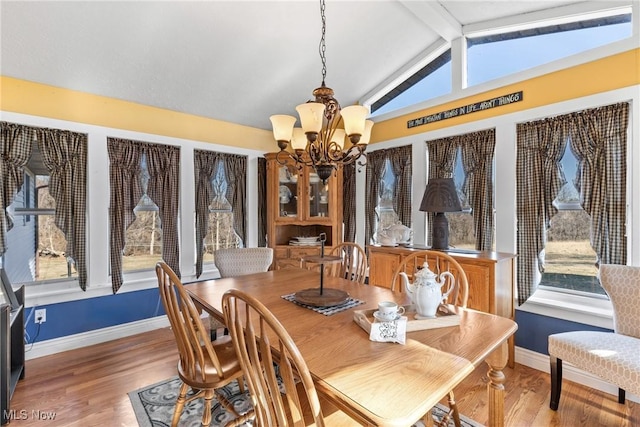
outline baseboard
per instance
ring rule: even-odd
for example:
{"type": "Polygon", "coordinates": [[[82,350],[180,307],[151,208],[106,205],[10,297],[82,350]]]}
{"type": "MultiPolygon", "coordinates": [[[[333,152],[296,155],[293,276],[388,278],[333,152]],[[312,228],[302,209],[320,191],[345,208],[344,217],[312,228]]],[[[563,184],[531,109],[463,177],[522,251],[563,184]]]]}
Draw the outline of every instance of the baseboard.
{"type": "MultiPolygon", "coordinates": [[[[565,379],[613,395],[617,401],[618,391],[618,387],[607,382],[587,372],[580,370],[564,361],[562,366],[563,376],[563,380],[565,379]]],[[[549,356],[518,347],[515,347],[515,361],[521,364],[543,372],[550,373],[549,356]]],[[[626,399],[640,404],[640,397],[627,392],[626,399]]]]}
{"type": "Polygon", "coordinates": [[[164,315],[138,321],[114,326],[49,340],[35,343],[33,345],[27,344],[25,355],[26,360],[32,359],[57,353],[100,343],[169,326],[168,317],[164,315]]]}

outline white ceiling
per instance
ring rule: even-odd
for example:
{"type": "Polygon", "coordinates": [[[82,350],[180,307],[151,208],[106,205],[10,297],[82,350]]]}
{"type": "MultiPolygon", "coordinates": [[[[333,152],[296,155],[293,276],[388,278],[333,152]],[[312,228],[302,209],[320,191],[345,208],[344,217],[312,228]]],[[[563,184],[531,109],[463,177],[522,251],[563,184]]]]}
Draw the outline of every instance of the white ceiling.
{"type": "MultiPolygon", "coordinates": [[[[0,5],[1,43],[0,71],[2,75],[270,130],[269,115],[274,114],[294,114],[295,106],[311,98],[311,91],[321,84],[321,64],[318,52],[321,30],[319,2],[314,0],[284,1],[2,1],[0,5]]],[[[596,2],[536,0],[532,1],[388,0],[356,1],[326,0],[326,29],[327,85],[335,90],[337,98],[343,106],[364,101],[399,72],[431,50],[471,29],[491,28],[500,23],[499,18],[515,17],[508,22],[516,22],[584,9],[593,9],[596,2]]]]}

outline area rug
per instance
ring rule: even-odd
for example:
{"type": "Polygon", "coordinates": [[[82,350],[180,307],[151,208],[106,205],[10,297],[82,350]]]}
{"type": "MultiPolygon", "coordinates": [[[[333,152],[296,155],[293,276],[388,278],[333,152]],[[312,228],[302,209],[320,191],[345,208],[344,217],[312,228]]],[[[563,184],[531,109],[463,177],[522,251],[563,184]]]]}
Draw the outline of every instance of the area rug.
{"type": "MultiPolygon", "coordinates": [[[[174,377],[128,393],[131,402],[140,427],[168,427],[170,424],[181,382],[178,377],[174,377]]],[[[247,391],[241,393],[236,382],[232,382],[221,390],[225,397],[231,402],[239,413],[246,413],[251,407],[250,398],[247,391]]],[[[186,405],[180,419],[179,427],[197,427],[201,426],[203,399],[196,399],[186,405]]],[[[212,427],[218,427],[223,426],[233,418],[233,414],[229,413],[215,398],[212,405],[212,427]]],[[[482,425],[462,415],[461,420],[462,426],[469,427],[482,427],[482,425]]],[[[444,413],[444,407],[439,405],[432,410],[435,421],[440,420],[444,413]]],[[[422,427],[421,422],[412,427],[422,427]]],[[[248,427],[253,424],[249,422],[244,425],[248,427]]],[[[453,421],[448,424],[453,427],[453,421]]]]}

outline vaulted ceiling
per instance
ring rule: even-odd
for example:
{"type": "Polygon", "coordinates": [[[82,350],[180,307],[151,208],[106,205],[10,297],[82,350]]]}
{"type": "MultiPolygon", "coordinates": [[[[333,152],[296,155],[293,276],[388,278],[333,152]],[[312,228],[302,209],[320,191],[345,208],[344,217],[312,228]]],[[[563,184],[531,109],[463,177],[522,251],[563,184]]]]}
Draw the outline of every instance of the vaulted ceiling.
{"type": "MultiPolygon", "coordinates": [[[[311,98],[311,91],[321,84],[321,63],[318,51],[321,29],[319,2],[314,0],[280,1],[2,1],[0,5],[1,25],[1,53],[0,72],[4,76],[22,79],[264,129],[270,129],[269,115],[274,114],[294,114],[295,106],[311,98]]],[[[398,80],[402,73],[415,67],[429,53],[468,32],[595,9],[620,2],[550,1],[542,0],[526,1],[394,0],[350,1],[326,0],[326,31],[327,85],[335,90],[337,98],[343,106],[374,101],[374,94],[398,80]]]]}

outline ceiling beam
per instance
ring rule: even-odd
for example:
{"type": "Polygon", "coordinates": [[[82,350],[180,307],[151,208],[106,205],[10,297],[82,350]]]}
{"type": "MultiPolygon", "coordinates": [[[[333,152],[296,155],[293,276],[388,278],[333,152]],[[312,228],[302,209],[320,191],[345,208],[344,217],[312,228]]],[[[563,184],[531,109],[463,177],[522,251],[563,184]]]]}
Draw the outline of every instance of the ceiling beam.
{"type": "Polygon", "coordinates": [[[462,36],[462,25],[437,1],[426,1],[404,0],[399,0],[399,2],[414,14],[418,19],[448,42],[453,40],[462,36]]]}

